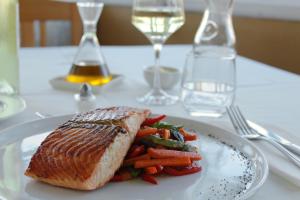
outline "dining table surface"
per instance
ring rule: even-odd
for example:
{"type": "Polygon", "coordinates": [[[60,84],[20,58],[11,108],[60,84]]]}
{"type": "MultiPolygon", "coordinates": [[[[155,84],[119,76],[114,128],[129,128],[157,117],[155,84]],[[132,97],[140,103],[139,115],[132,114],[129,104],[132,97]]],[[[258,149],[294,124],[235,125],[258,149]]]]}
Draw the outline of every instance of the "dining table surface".
{"type": "MultiPolygon", "coordinates": [[[[238,55],[236,64],[237,74],[237,88],[235,101],[242,109],[247,117],[252,120],[260,123],[270,125],[284,130],[295,137],[300,137],[300,76],[238,55]]],[[[34,113],[39,112],[45,115],[50,115],[55,116],[76,113],[76,103],[74,99],[74,92],[56,90],[51,87],[49,80],[61,76],[68,75],[77,47],[47,47],[43,48],[37,47],[35,48],[21,48],[19,53],[20,55],[20,94],[25,99],[27,106],[25,111],[16,116],[0,122],[0,130],[22,123],[39,119],[39,117],[34,113]]],[[[136,97],[144,94],[149,88],[143,77],[143,69],[147,66],[152,65],[154,61],[153,48],[149,45],[143,46],[103,46],[102,51],[106,59],[111,72],[122,75],[122,79],[114,84],[105,86],[97,96],[97,106],[101,107],[108,106],[122,105],[143,107],[144,105],[137,103],[136,97]]],[[[271,171],[265,183],[262,187],[251,199],[255,200],[266,199],[280,200],[284,199],[295,200],[300,199],[300,188],[294,185],[282,177],[276,174],[271,171]]],[[[162,55],[162,65],[175,67],[182,70],[184,65],[186,55],[192,49],[192,45],[166,45],[163,50],[162,55]]],[[[146,106],[156,113],[162,113],[173,116],[188,118],[214,124],[222,124],[227,123],[230,127],[230,121],[226,115],[220,118],[205,118],[188,116],[181,102],[170,106],[146,106]]],[[[180,86],[179,85],[171,92],[179,94],[180,86]]]]}

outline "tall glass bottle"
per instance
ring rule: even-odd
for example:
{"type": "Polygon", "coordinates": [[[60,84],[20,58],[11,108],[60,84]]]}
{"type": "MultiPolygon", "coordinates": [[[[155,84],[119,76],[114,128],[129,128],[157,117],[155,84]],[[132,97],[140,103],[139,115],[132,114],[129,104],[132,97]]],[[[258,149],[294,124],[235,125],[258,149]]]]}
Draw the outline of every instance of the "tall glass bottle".
{"type": "Polygon", "coordinates": [[[18,0],[1,0],[0,3],[0,95],[3,94],[9,95],[13,94],[17,94],[19,91],[19,72],[18,49],[18,16],[18,0]]]}
{"type": "Polygon", "coordinates": [[[23,111],[26,105],[25,102],[19,95],[20,90],[19,83],[19,62],[18,58],[19,40],[19,26],[18,4],[18,0],[0,0],[0,120],[5,119],[12,116],[17,113],[23,111]]]}
{"type": "Polygon", "coordinates": [[[204,13],[202,21],[195,37],[193,49],[187,57],[182,84],[182,100],[186,109],[191,115],[198,116],[202,116],[219,117],[225,112],[225,108],[233,103],[235,95],[236,81],[235,75],[236,77],[235,61],[236,57],[235,44],[236,41],[232,21],[232,13],[234,0],[204,0],[207,7],[204,13]]]}

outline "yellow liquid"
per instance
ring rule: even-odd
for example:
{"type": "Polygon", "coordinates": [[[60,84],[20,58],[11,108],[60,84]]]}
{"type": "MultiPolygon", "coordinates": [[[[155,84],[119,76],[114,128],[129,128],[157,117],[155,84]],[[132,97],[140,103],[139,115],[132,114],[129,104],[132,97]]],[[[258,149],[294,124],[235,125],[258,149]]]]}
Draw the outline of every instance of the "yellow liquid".
{"type": "Polygon", "coordinates": [[[133,11],[132,22],[135,27],[146,35],[150,41],[154,43],[159,42],[163,42],[172,34],[176,31],[184,24],[185,18],[183,11],[184,10],[178,9],[173,9],[159,10],[155,9],[141,10],[137,9],[133,11]]]}
{"type": "MultiPolygon", "coordinates": [[[[112,76],[107,72],[106,71],[102,71],[102,69],[99,64],[89,64],[86,62],[82,62],[84,63],[77,64],[73,64],[69,74],[66,79],[68,81],[74,83],[88,83],[91,85],[102,85],[106,84],[112,80],[112,76]]],[[[107,68],[102,68],[104,69],[106,69],[107,68]]]]}
{"type": "Polygon", "coordinates": [[[2,86],[2,90],[10,93],[14,93],[19,91],[19,65],[18,58],[17,27],[18,14],[17,13],[17,8],[18,0],[0,0],[0,89],[2,86]]]}

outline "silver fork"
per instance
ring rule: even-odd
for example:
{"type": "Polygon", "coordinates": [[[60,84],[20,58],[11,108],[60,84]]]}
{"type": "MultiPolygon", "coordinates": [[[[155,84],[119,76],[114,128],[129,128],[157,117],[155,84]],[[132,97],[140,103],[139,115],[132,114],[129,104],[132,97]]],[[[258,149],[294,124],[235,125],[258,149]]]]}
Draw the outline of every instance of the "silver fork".
{"type": "Polygon", "coordinates": [[[271,139],[254,132],[250,126],[248,124],[245,118],[242,114],[240,110],[237,106],[229,106],[231,107],[227,107],[227,112],[234,127],[238,134],[245,138],[249,139],[250,140],[263,140],[271,144],[289,158],[294,164],[300,168],[300,158],[295,155],[288,150],[280,144],[275,141],[271,139]]]}

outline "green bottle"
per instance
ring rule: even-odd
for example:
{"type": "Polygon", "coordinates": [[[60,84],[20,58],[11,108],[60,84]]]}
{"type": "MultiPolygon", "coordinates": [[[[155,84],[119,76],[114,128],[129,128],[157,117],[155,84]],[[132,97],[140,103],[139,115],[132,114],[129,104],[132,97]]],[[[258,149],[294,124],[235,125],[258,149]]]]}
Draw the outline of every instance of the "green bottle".
{"type": "Polygon", "coordinates": [[[18,0],[0,0],[0,94],[19,94],[19,62],[18,55],[19,43],[18,39],[19,35],[18,33],[19,29],[18,26],[19,22],[18,7],[18,0]]]}

